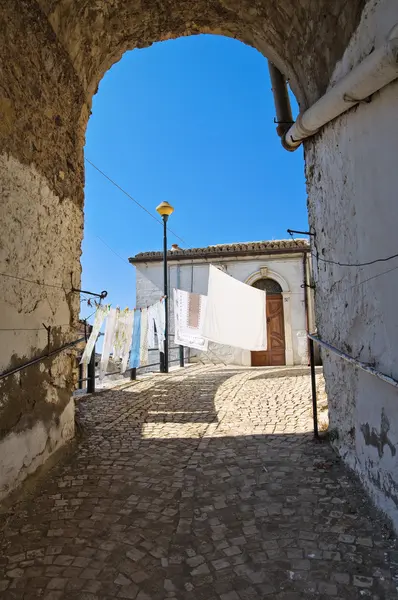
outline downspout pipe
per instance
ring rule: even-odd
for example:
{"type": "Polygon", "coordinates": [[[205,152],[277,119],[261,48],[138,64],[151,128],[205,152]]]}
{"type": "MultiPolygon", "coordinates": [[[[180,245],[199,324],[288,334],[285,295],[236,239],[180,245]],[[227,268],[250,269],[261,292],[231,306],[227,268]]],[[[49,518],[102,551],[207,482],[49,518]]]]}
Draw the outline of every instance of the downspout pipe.
{"type": "Polygon", "coordinates": [[[286,78],[272,62],[268,61],[268,65],[272,88],[276,113],[276,118],[277,126],[276,130],[278,135],[282,138],[288,131],[294,122],[292,114],[286,78]]]}
{"type": "Polygon", "coordinates": [[[295,123],[291,126],[282,139],[282,146],[289,151],[295,151],[304,140],[314,135],[325,125],[361,102],[368,101],[370,96],[398,78],[398,24],[393,29],[386,43],[381,47],[375,50],[370,54],[346,76],[338,82],[305,112],[299,115],[295,123]]]}
{"type": "MultiPolygon", "coordinates": [[[[309,331],[309,313],[308,290],[307,266],[307,254],[303,253],[303,278],[304,300],[305,311],[306,333],[308,337],[309,331]]],[[[307,336],[308,353],[308,357],[310,357],[310,346],[309,341],[307,336]]]]}

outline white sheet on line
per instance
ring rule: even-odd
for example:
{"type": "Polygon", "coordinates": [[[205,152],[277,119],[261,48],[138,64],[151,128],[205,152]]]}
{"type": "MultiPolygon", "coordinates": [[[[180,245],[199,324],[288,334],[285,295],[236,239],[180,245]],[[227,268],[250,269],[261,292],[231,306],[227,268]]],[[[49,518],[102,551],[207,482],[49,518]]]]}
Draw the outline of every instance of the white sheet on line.
{"type": "Polygon", "coordinates": [[[121,361],[120,368],[120,372],[123,373],[126,371],[128,362],[131,344],[134,313],[134,311],[127,308],[118,312],[114,336],[113,359],[121,361]]]}
{"type": "Polygon", "coordinates": [[[159,352],[164,352],[165,330],[165,300],[163,299],[155,304],[156,309],[155,314],[155,323],[158,341],[158,346],[159,352]]]}
{"type": "Polygon", "coordinates": [[[178,289],[174,289],[174,339],[175,345],[179,345],[203,351],[207,351],[208,347],[208,341],[204,339],[201,331],[207,300],[206,296],[194,294],[178,289]]]}
{"type": "Polygon", "coordinates": [[[266,293],[243,283],[224,273],[210,264],[207,301],[207,305],[202,328],[203,337],[213,342],[253,351],[267,350],[266,311],[266,293]]]}
{"type": "Polygon", "coordinates": [[[114,344],[114,339],[116,327],[117,319],[117,309],[110,308],[107,318],[104,339],[99,372],[99,380],[102,381],[106,373],[110,355],[114,344]]]}
{"type": "Polygon", "coordinates": [[[144,366],[148,365],[148,309],[144,307],[141,311],[141,319],[140,342],[140,366],[144,366]]]}
{"type": "Polygon", "coordinates": [[[80,364],[88,365],[90,361],[93,350],[101,328],[104,321],[108,314],[110,309],[110,305],[98,305],[95,316],[94,324],[92,328],[91,333],[85,348],[81,359],[80,364]]]}

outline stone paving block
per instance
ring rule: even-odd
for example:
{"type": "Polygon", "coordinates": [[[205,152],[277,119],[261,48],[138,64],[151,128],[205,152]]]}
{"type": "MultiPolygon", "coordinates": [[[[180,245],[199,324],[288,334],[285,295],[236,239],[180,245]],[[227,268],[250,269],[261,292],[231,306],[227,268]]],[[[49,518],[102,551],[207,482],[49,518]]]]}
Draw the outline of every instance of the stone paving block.
{"type": "Polygon", "coordinates": [[[309,376],[267,377],[268,370],[200,366],[182,372],[140,381],[123,390],[115,389],[78,403],[78,416],[84,431],[71,458],[43,477],[33,499],[17,501],[0,532],[0,593],[5,600],[44,598],[51,600],[110,600],[116,598],[139,600],[263,600],[323,600],[330,597],[336,600],[398,600],[398,547],[387,526],[375,513],[355,479],[346,471],[327,443],[313,443],[309,376]]]}

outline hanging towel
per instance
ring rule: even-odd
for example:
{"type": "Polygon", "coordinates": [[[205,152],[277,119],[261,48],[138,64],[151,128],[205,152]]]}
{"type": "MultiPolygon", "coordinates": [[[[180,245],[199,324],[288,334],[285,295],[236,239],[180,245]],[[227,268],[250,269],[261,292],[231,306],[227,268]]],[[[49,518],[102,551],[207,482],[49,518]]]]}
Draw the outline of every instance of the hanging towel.
{"type": "Polygon", "coordinates": [[[150,349],[154,349],[155,347],[155,325],[157,309],[157,303],[155,303],[155,304],[149,307],[148,310],[148,348],[150,349]]]}
{"type": "Polygon", "coordinates": [[[159,352],[164,352],[165,330],[165,303],[164,298],[155,304],[156,308],[155,323],[158,340],[158,346],[159,352]]]}
{"type": "Polygon", "coordinates": [[[148,364],[148,309],[144,307],[141,311],[141,320],[140,343],[140,366],[144,366],[148,364]]]}
{"type": "Polygon", "coordinates": [[[124,350],[126,343],[130,344],[131,340],[132,326],[133,312],[127,308],[122,311],[118,311],[117,314],[114,337],[113,356],[113,360],[121,360],[123,355],[124,350]],[[129,326],[131,321],[131,329],[129,326]]]}
{"type": "Polygon", "coordinates": [[[207,298],[203,295],[190,293],[179,289],[174,289],[174,338],[175,344],[196,349],[203,351],[207,351],[208,347],[208,341],[204,339],[201,331],[206,305],[207,298]]]}
{"type": "Polygon", "coordinates": [[[209,276],[207,304],[202,330],[203,337],[210,341],[247,350],[258,351],[267,349],[266,314],[266,296],[264,292],[243,283],[224,273],[210,264],[209,271],[209,276]]]}
{"type": "Polygon", "coordinates": [[[90,361],[94,346],[103,323],[110,310],[110,305],[99,305],[96,311],[93,328],[92,329],[81,359],[80,364],[87,365],[90,361]]]}
{"type": "Polygon", "coordinates": [[[134,315],[133,329],[130,359],[130,368],[136,368],[140,366],[140,347],[141,325],[141,310],[135,310],[134,315]]]}
{"type": "Polygon", "coordinates": [[[126,309],[118,313],[114,339],[113,356],[114,360],[121,360],[120,368],[120,372],[123,373],[126,371],[131,343],[132,332],[134,313],[134,311],[126,309]]]}
{"type": "Polygon", "coordinates": [[[106,373],[107,368],[109,360],[110,354],[114,345],[115,333],[119,310],[115,309],[110,309],[107,319],[103,346],[100,364],[99,375],[99,379],[101,382],[106,373]]]}

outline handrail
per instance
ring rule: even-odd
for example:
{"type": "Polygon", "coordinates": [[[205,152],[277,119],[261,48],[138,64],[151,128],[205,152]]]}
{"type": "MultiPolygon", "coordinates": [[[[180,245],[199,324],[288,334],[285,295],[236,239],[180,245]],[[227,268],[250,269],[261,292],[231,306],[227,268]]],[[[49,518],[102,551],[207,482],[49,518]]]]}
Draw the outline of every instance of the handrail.
{"type": "Polygon", "coordinates": [[[328,343],[324,341],[315,334],[307,333],[309,342],[311,377],[313,414],[314,434],[315,439],[319,438],[318,429],[317,400],[316,379],[314,349],[314,342],[318,344],[347,362],[367,373],[374,376],[398,389],[398,381],[391,377],[381,372],[368,363],[358,360],[328,343]]]}
{"type": "MultiPolygon", "coordinates": [[[[104,374],[104,377],[118,374],[122,374],[127,373],[132,371],[133,369],[132,367],[128,367],[124,373],[121,373],[120,370],[112,372],[108,372],[104,374]]],[[[136,370],[137,371],[141,369],[152,368],[150,367],[159,366],[161,362],[156,362],[158,363],[153,363],[135,368],[136,370]]],[[[87,377],[86,378],[78,379],[77,384],[79,384],[87,381],[91,378],[87,377]]],[[[169,361],[169,364],[179,362],[179,357],[178,359],[174,359],[169,361]]],[[[99,375],[95,375],[95,379],[99,379],[99,375]]]]}
{"type": "Polygon", "coordinates": [[[24,364],[4,372],[0,374],[0,380],[16,373],[28,367],[38,363],[63,351],[77,344],[86,340],[87,338],[83,337],[76,340],[68,343],[52,351],[38,357],[24,364]]]}
{"type": "Polygon", "coordinates": [[[308,338],[312,340],[338,356],[347,362],[387,383],[394,387],[398,388],[398,381],[376,369],[368,363],[363,362],[358,360],[343,352],[338,349],[330,344],[322,340],[317,336],[313,334],[308,334],[308,338]]]}

